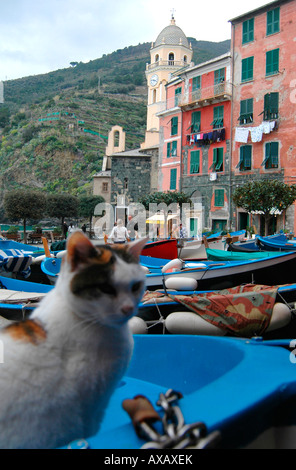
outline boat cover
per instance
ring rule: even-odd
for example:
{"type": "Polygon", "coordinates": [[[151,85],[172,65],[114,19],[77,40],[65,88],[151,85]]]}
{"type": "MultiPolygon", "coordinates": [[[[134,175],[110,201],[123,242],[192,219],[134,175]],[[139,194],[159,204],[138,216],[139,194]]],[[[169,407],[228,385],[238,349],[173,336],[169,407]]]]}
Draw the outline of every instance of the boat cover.
{"type": "Polygon", "coordinates": [[[17,272],[21,274],[26,278],[31,274],[31,270],[30,266],[32,262],[32,256],[20,250],[16,249],[8,249],[4,251],[0,249],[0,266],[4,271],[9,272],[17,272]]]}
{"type": "Polygon", "coordinates": [[[269,326],[279,286],[267,286],[261,285],[247,284],[244,285],[219,291],[195,295],[177,295],[167,294],[171,299],[185,306],[193,312],[201,316],[203,319],[235,336],[248,337],[256,335],[262,335],[269,326]]]}

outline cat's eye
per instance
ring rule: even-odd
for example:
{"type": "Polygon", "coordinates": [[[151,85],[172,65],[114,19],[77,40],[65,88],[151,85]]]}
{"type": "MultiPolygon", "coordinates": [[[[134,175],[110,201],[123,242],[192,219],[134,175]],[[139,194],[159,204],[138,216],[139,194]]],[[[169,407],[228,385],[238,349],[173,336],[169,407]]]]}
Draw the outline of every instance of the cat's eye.
{"type": "Polygon", "coordinates": [[[138,281],[140,282],[137,282],[133,283],[131,287],[131,291],[134,293],[136,293],[141,290],[142,286],[142,282],[138,281]]]}
{"type": "Polygon", "coordinates": [[[107,283],[102,283],[104,284],[100,284],[98,287],[100,291],[101,292],[108,295],[115,296],[116,296],[116,289],[114,287],[107,283]]]}

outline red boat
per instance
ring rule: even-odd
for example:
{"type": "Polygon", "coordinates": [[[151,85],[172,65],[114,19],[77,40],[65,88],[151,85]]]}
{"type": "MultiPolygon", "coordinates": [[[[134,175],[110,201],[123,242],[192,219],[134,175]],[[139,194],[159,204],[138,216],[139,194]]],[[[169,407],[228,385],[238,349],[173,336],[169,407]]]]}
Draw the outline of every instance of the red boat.
{"type": "Polygon", "coordinates": [[[178,257],[177,239],[165,239],[149,242],[148,242],[142,251],[141,254],[145,256],[149,256],[157,258],[170,259],[174,259],[178,257]]]}

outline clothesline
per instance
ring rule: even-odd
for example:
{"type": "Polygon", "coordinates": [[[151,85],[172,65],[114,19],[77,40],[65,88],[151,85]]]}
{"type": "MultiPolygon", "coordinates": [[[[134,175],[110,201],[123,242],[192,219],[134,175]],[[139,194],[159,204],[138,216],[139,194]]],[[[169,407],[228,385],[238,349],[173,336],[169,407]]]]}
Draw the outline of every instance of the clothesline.
{"type": "Polygon", "coordinates": [[[263,137],[263,134],[268,134],[275,130],[276,128],[276,121],[263,121],[262,124],[256,127],[237,127],[235,131],[235,141],[241,143],[248,143],[249,133],[251,134],[251,141],[254,143],[261,142],[263,137]]]}
{"type": "Polygon", "coordinates": [[[189,144],[200,143],[202,142],[207,143],[216,142],[220,142],[225,140],[225,128],[220,128],[222,129],[217,129],[204,132],[199,132],[187,135],[187,142],[189,142],[189,144]]]}

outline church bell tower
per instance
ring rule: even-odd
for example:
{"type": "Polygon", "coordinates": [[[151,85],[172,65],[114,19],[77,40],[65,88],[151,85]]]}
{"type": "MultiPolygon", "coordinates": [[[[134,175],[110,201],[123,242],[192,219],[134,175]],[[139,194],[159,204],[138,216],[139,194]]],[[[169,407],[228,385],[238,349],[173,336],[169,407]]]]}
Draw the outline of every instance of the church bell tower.
{"type": "Polygon", "coordinates": [[[166,109],[166,93],[165,86],[170,79],[171,74],[182,68],[191,65],[192,56],[193,54],[192,47],[184,33],[176,24],[173,14],[169,26],[165,27],[158,36],[154,44],[152,43],[150,51],[150,64],[146,64],[146,76],[148,88],[147,122],[145,140],[141,147],[143,149],[156,148],[159,143],[159,119],[157,114],[166,109]]]}

